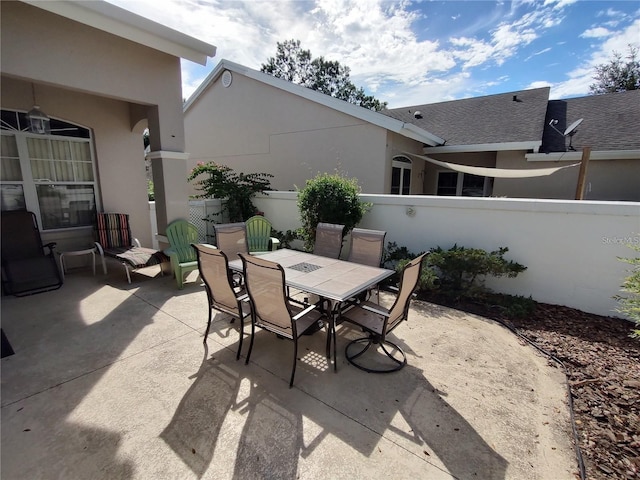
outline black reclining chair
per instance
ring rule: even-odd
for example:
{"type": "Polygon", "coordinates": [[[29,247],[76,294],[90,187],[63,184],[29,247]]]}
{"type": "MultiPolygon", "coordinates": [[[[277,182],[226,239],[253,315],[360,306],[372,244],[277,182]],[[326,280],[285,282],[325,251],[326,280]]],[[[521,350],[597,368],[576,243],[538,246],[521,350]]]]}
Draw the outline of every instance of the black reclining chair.
{"type": "Polygon", "coordinates": [[[63,282],[53,251],[56,244],[52,242],[43,246],[35,215],[31,212],[24,210],[18,211],[6,211],[1,213],[1,242],[2,285],[4,293],[19,296],[34,294],[60,288],[63,282]],[[44,247],[48,248],[48,252],[45,253],[44,247]]]}

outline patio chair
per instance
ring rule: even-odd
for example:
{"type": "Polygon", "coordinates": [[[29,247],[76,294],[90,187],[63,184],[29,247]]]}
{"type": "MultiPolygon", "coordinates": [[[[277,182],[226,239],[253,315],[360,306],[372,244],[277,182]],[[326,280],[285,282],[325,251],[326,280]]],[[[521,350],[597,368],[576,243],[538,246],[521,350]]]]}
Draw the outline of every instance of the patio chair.
{"type": "Polygon", "coordinates": [[[129,215],[116,213],[97,213],[97,219],[96,232],[98,240],[95,244],[101,257],[104,271],[106,272],[105,256],[116,259],[122,263],[126,272],[128,283],[131,284],[130,270],[134,270],[155,265],[160,265],[160,271],[163,276],[162,264],[169,261],[168,257],[161,251],[140,246],[140,242],[132,237],[129,222],[129,215]]]}
{"type": "Polygon", "coordinates": [[[214,224],[214,228],[216,240],[216,245],[218,249],[223,251],[232,261],[239,258],[238,253],[249,253],[249,247],[247,237],[246,223],[242,222],[236,222],[238,223],[218,224],[214,224]]]}
{"type": "Polygon", "coordinates": [[[197,227],[185,220],[179,219],[168,225],[165,233],[171,246],[163,251],[170,259],[172,269],[174,273],[179,289],[183,289],[184,285],[184,274],[198,269],[198,265],[196,252],[191,245],[198,242],[199,238],[199,234],[197,227]]]}
{"type": "Polygon", "coordinates": [[[339,258],[341,252],[343,237],[344,225],[325,223],[318,223],[316,228],[315,241],[313,252],[314,254],[337,259],[339,258]]]}
{"type": "MultiPolygon", "coordinates": [[[[238,253],[248,253],[249,249],[246,230],[246,224],[243,222],[235,222],[237,223],[219,224],[214,224],[214,229],[217,248],[221,250],[232,260],[239,259],[238,253]]],[[[240,286],[243,282],[243,274],[236,271],[233,275],[235,285],[240,286]]]]}
{"type": "MultiPolygon", "coordinates": [[[[347,261],[380,268],[384,249],[384,243],[386,232],[377,230],[354,228],[351,232],[349,255],[347,261]]],[[[376,290],[379,294],[379,286],[375,286],[360,296],[363,301],[369,298],[372,290],[376,290]]]]}
{"type": "Polygon", "coordinates": [[[35,215],[31,211],[20,210],[18,211],[4,211],[1,215],[1,243],[2,287],[5,293],[20,296],[28,295],[58,289],[63,282],[54,254],[54,248],[57,243],[52,242],[43,246],[35,215]],[[48,253],[43,249],[47,247],[48,253]]]}
{"type": "Polygon", "coordinates": [[[272,230],[272,224],[264,217],[260,215],[256,215],[246,220],[245,224],[248,244],[249,252],[254,253],[273,251],[279,247],[279,240],[276,238],[271,236],[272,230]]]}
{"type": "Polygon", "coordinates": [[[354,325],[368,333],[367,337],[355,339],[348,344],[345,349],[345,356],[350,363],[360,369],[372,373],[388,373],[400,370],[406,365],[406,356],[400,347],[387,339],[387,335],[393,331],[402,321],[407,319],[412,295],[417,287],[425,253],[414,259],[403,270],[400,287],[396,298],[390,310],[377,304],[366,301],[352,307],[341,314],[341,320],[354,325]],[[378,346],[386,357],[379,355],[374,356],[374,360],[377,366],[367,366],[361,363],[361,358],[373,345],[374,351],[378,352],[378,346]],[[361,349],[354,351],[355,345],[364,345],[361,349]],[[391,366],[385,359],[391,359],[391,366]],[[397,353],[389,351],[388,346],[397,353]],[[396,358],[398,353],[402,358],[396,358]]]}
{"type": "Polygon", "coordinates": [[[386,232],[384,231],[356,228],[351,231],[350,247],[347,261],[366,265],[374,267],[380,267],[384,248],[384,243],[386,232]]]}
{"type": "Polygon", "coordinates": [[[248,298],[243,288],[234,286],[228,265],[228,258],[224,252],[211,246],[200,244],[191,244],[196,253],[198,266],[207,294],[209,309],[208,321],[203,343],[206,343],[212,320],[213,308],[232,317],[232,322],[236,319],[240,319],[240,337],[236,359],[239,359],[242,347],[244,332],[244,319],[250,314],[248,298]]]}
{"type": "Polygon", "coordinates": [[[293,384],[297,362],[298,348],[298,338],[308,329],[317,324],[323,316],[317,305],[297,305],[290,302],[286,294],[284,269],[277,263],[263,259],[259,256],[252,256],[241,253],[245,282],[251,305],[252,324],[250,344],[246,359],[248,365],[253,346],[256,326],[276,334],[280,337],[292,340],[294,344],[293,355],[293,364],[289,385],[290,389],[293,384]]]}

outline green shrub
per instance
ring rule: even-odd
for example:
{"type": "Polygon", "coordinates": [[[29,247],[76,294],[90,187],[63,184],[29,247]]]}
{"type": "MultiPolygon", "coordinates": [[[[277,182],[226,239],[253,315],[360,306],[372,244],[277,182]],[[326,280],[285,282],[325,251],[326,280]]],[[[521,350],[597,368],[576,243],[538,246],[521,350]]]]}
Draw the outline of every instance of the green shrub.
{"type": "MultiPolygon", "coordinates": [[[[623,261],[631,265],[631,268],[629,269],[630,275],[626,277],[620,289],[630,295],[616,295],[614,298],[621,304],[617,311],[626,315],[634,322],[637,328],[633,330],[631,335],[636,338],[640,338],[640,257],[630,258],[625,258],[619,257],[619,260],[623,261]]],[[[640,246],[636,245],[629,245],[635,252],[640,252],[640,246]]]]}
{"type": "Polygon", "coordinates": [[[246,220],[257,213],[257,208],[253,205],[252,200],[257,193],[265,193],[271,189],[269,180],[273,175],[262,173],[247,174],[234,172],[230,167],[212,162],[204,163],[200,161],[187,178],[189,182],[199,179],[195,182],[196,189],[202,192],[194,197],[199,198],[213,198],[224,199],[222,210],[228,212],[229,222],[238,222],[246,220]]]}
{"type": "Polygon", "coordinates": [[[312,250],[315,238],[316,225],[321,222],[345,225],[343,236],[359,223],[371,204],[363,202],[359,199],[360,188],[355,178],[347,178],[338,173],[333,174],[323,173],[307,181],[305,187],[299,191],[297,203],[301,218],[302,226],[299,232],[301,238],[305,243],[305,250],[312,250]]]}
{"type": "Polygon", "coordinates": [[[504,260],[504,254],[509,251],[507,247],[503,247],[489,253],[482,249],[459,247],[455,244],[450,250],[443,250],[440,246],[431,250],[427,259],[429,264],[436,268],[441,285],[441,290],[447,290],[455,293],[462,292],[473,295],[476,290],[484,290],[482,282],[486,276],[500,277],[505,276],[513,278],[528,268],[513,261],[504,260]]]}
{"type": "Polygon", "coordinates": [[[272,235],[280,241],[280,248],[291,248],[291,242],[300,238],[297,230],[288,230],[285,232],[277,230],[272,230],[272,235]]]}
{"type": "Polygon", "coordinates": [[[155,200],[154,189],[154,184],[152,180],[148,180],[148,201],[153,201],[155,200]]]}

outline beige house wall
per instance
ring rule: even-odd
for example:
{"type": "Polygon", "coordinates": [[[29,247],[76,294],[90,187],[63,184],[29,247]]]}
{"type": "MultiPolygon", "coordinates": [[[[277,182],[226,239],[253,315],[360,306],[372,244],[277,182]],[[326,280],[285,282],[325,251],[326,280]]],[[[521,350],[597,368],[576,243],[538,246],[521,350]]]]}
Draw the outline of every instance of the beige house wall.
{"type": "MultiPolygon", "coordinates": [[[[588,164],[584,195],[584,200],[609,200],[640,201],[640,159],[631,159],[627,160],[592,160],[588,164]]],[[[579,166],[564,169],[548,176],[518,179],[495,179],[493,192],[494,196],[519,198],[575,199],[576,190],[579,172],[579,166]]],[[[580,162],[579,161],[547,162],[542,161],[528,162],[524,157],[524,152],[498,152],[496,168],[521,169],[554,168],[580,162]]]]}
{"type": "MultiPolygon", "coordinates": [[[[93,135],[99,186],[97,206],[104,211],[129,213],[134,231],[132,232],[144,245],[151,245],[151,234],[149,226],[144,157],[144,149],[141,130],[132,131],[130,127],[129,103],[66,90],[51,86],[39,85],[36,91],[37,99],[44,111],[55,112],[55,117],[72,123],[91,127],[93,135]]],[[[2,108],[21,110],[28,110],[33,103],[31,83],[11,78],[2,78],[2,108]]],[[[79,243],[78,235],[83,234],[90,240],[92,232],[67,231],[66,234],[45,232],[43,236],[64,242],[65,237],[76,236],[75,240],[79,243]]]]}
{"type": "Polygon", "coordinates": [[[306,181],[320,172],[333,172],[338,170],[350,177],[356,177],[364,192],[379,193],[385,191],[387,176],[387,130],[369,123],[233,72],[233,80],[230,86],[225,88],[219,79],[211,85],[185,113],[186,150],[190,153],[189,170],[199,162],[211,161],[229,166],[236,172],[272,174],[271,185],[276,190],[291,190],[304,187],[306,181]]]}
{"type": "MultiPolygon", "coordinates": [[[[51,117],[82,125],[92,130],[99,181],[98,201],[104,211],[130,213],[133,233],[145,245],[151,245],[153,233],[148,222],[147,183],[145,173],[142,134],[144,128],[149,125],[152,152],[184,152],[184,132],[179,58],[48,12],[20,2],[1,2],[1,33],[2,107],[27,111],[36,103],[51,117]]],[[[159,199],[159,227],[162,232],[169,220],[188,215],[186,182],[165,175],[178,161],[180,173],[186,168],[185,158],[155,159],[164,196],[159,199]]],[[[81,230],[46,234],[76,243],[81,239],[67,239],[74,235],[87,235],[81,230]]]]}

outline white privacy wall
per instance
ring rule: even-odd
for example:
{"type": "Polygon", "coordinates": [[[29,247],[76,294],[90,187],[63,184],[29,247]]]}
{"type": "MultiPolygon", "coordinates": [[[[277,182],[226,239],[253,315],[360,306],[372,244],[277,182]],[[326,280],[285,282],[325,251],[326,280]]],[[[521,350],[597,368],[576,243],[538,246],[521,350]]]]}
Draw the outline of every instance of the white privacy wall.
{"type": "MultiPolygon", "coordinates": [[[[635,252],[624,244],[629,243],[640,245],[640,203],[583,201],[417,196],[362,195],[362,200],[374,204],[359,226],[387,231],[386,239],[417,253],[438,246],[446,249],[454,245],[492,250],[505,246],[510,249],[505,258],[516,261],[529,268],[515,279],[488,279],[487,286],[499,292],[533,297],[536,301],[573,307],[595,314],[621,316],[614,311],[618,304],[612,297],[617,294],[627,272],[628,265],[616,258],[634,256],[635,252]]],[[[270,192],[268,196],[256,198],[255,204],[273,224],[277,230],[295,229],[301,225],[296,204],[297,192],[270,192]]]]}

